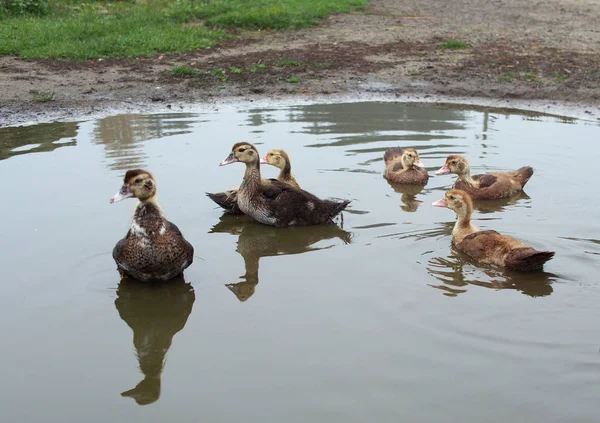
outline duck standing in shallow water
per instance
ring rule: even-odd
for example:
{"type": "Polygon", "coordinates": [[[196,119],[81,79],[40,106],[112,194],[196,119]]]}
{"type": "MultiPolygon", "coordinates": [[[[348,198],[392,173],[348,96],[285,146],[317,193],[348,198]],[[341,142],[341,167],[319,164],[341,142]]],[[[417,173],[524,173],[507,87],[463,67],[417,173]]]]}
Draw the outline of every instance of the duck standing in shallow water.
{"type": "Polygon", "coordinates": [[[384,157],[385,168],[384,177],[391,183],[399,184],[424,185],[428,182],[429,177],[424,165],[420,160],[417,152],[412,148],[402,149],[399,147],[393,147],[386,150],[384,157]]]}
{"type": "Polygon", "coordinates": [[[276,167],[280,169],[280,172],[277,178],[278,181],[284,182],[297,188],[300,188],[300,186],[293,175],[291,165],[291,161],[288,155],[284,150],[278,149],[271,149],[265,156],[264,158],[260,160],[260,164],[268,164],[276,167]]]}
{"type": "Polygon", "coordinates": [[[246,171],[238,192],[238,207],[245,213],[261,223],[279,227],[312,225],[332,223],[334,218],[346,208],[350,201],[336,202],[329,200],[322,200],[305,191],[274,179],[266,183],[261,179],[259,162],[260,158],[257,149],[251,144],[243,142],[234,145],[231,154],[221,162],[220,166],[241,162],[246,164],[246,171]]]}
{"type": "Polygon", "coordinates": [[[184,237],[176,225],[168,221],[164,216],[156,197],[156,184],[151,174],[144,170],[137,169],[127,171],[124,180],[124,184],[118,193],[110,200],[110,204],[129,198],[137,198],[139,201],[135,209],[132,224],[126,236],[116,244],[113,250],[113,257],[122,276],[130,276],[143,282],[165,281],[171,279],[180,274],[193,262],[193,247],[184,237]]]}
{"type": "MultiPolygon", "coordinates": [[[[287,183],[297,188],[300,188],[291,170],[291,162],[286,152],[279,149],[272,149],[267,154],[260,162],[262,164],[270,164],[280,169],[280,173],[277,180],[287,183]]],[[[215,193],[207,193],[207,196],[228,212],[235,214],[243,214],[237,203],[238,197],[238,192],[239,188],[233,188],[225,192],[215,193]]],[[[263,183],[268,184],[272,180],[268,179],[263,181],[263,183]]]]}
{"type": "Polygon", "coordinates": [[[479,262],[486,264],[492,264],[520,271],[529,271],[541,268],[545,262],[551,259],[555,253],[551,251],[539,251],[532,248],[511,237],[504,235],[492,230],[481,231],[470,222],[473,208],[472,201],[468,193],[457,189],[452,189],[446,193],[444,198],[433,203],[433,206],[446,207],[456,212],[457,218],[452,234],[452,241],[457,250],[467,254],[479,262]]]}
{"type": "Polygon", "coordinates": [[[466,191],[474,200],[491,200],[505,198],[509,197],[521,191],[533,174],[533,169],[529,166],[522,167],[515,171],[505,172],[498,172],[470,176],[470,168],[466,158],[458,155],[452,155],[447,158],[444,166],[435,172],[437,176],[452,173],[458,174],[458,178],[454,184],[453,188],[466,191]]]}

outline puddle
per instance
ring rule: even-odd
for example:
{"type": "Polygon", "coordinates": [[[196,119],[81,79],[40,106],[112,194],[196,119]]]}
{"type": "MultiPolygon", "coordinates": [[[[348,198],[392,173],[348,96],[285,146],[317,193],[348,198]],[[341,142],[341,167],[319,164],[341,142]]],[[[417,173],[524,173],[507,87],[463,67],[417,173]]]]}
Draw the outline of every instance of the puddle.
{"type": "MultiPolygon", "coordinates": [[[[97,120],[0,129],[0,195],[4,200],[4,224],[0,230],[1,263],[0,308],[3,412],[8,421],[199,421],[361,422],[366,421],[596,421],[597,407],[593,387],[600,376],[600,347],[594,324],[599,318],[600,201],[594,187],[600,126],[592,122],[475,110],[372,102],[236,109],[230,106],[210,112],[115,116],[97,120]],[[454,213],[430,205],[452,185],[454,177],[433,175],[450,153],[467,156],[475,173],[531,166],[536,170],[524,193],[508,200],[478,203],[474,224],[513,235],[535,247],[557,251],[543,272],[520,274],[479,267],[449,247],[454,213]],[[258,225],[247,218],[223,215],[205,195],[240,184],[244,166],[217,167],[236,141],[253,141],[263,155],[269,148],[284,148],[291,156],[294,172],[302,187],[321,197],[353,199],[342,226],[280,229],[258,225]],[[163,210],[195,247],[196,260],[179,283],[158,288],[120,282],[110,251],[128,229],[134,202],[107,203],[119,188],[126,168],[145,167],[154,173],[163,210]],[[384,149],[396,145],[417,148],[432,177],[425,189],[410,190],[391,187],[382,177],[384,149]],[[548,408],[548,398],[556,398],[559,404],[548,408]]],[[[277,169],[263,166],[263,177],[276,177],[277,169]]]]}

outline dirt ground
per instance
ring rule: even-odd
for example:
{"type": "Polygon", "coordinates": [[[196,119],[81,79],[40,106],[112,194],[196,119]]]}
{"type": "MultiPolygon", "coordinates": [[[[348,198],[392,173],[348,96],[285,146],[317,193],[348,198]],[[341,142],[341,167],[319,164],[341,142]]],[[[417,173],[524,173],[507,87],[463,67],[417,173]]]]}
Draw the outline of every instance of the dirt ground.
{"type": "Polygon", "coordinates": [[[243,33],[241,40],[229,41],[217,48],[187,53],[149,58],[79,62],[55,60],[23,61],[13,57],[0,57],[0,126],[59,119],[71,120],[118,111],[133,112],[183,108],[201,103],[215,104],[224,101],[273,101],[289,99],[357,98],[392,98],[415,101],[458,101],[507,107],[524,107],[540,111],[570,109],[577,115],[595,120],[600,118],[600,0],[374,0],[367,9],[353,14],[332,16],[318,27],[288,32],[264,31],[243,33]],[[197,70],[194,75],[174,76],[168,73],[177,65],[189,65],[197,70]],[[439,43],[449,40],[463,40],[468,48],[453,50],[439,48],[439,43]],[[53,93],[53,101],[41,102],[40,94],[53,93]]]}

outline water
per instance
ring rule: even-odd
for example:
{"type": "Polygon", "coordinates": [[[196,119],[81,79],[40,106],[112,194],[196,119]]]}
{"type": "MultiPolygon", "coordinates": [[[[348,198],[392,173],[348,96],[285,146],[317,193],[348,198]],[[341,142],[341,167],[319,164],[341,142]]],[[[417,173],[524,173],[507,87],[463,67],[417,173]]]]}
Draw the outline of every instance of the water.
{"type": "MultiPolygon", "coordinates": [[[[597,422],[597,388],[600,375],[599,304],[600,202],[595,185],[600,127],[595,124],[554,118],[382,103],[361,103],[244,109],[227,108],[194,114],[124,115],[95,121],[0,129],[0,186],[4,224],[1,228],[0,343],[0,408],[3,421],[50,422],[211,421],[228,422],[441,422],[597,422]],[[557,251],[542,273],[516,274],[478,266],[450,249],[453,212],[431,206],[453,182],[453,176],[433,176],[423,191],[395,190],[382,178],[384,149],[395,145],[416,147],[430,172],[439,168],[450,152],[467,156],[475,172],[513,169],[531,164],[536,171],[521,198],[482,204],[474,216],[476,225],[513,235],[536,247],[557,251]],[[319,196],[353,199],[342,226],[282,229],[261,226],[245,219],[223,215],[203,193],[223,190],[240,183],[244,166],[217,167],[236,140],[254,141],[262,154],[274,147],[287,149],[300,185],[319,196]],[[111,206],[107,200],[119,189],[125,169],[144,166],[155,174],[164,211],[194,246],[198,257],[179,283],[155,289],[119,280],[111,254],[112,247],[126,232],[134,203],[131,199],[111,206]]],[[[266,167],[262,174],[274,178],[277,169],[266,167]]]]}

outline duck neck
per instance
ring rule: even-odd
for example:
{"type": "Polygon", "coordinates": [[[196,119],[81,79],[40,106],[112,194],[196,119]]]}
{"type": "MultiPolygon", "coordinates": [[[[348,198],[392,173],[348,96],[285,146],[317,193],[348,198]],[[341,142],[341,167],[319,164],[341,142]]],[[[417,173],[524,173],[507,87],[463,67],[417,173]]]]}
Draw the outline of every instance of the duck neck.
{"type": "Polygon", "coordinates": [[[284,182],[295,180],[295,178],[291,170],[291,165],[287,160],[286,163],[284,167],[280,169],[280,171],[279,175],[277,179],[284,182]]]}
{"type": "Polygon", "coordinates": [[[455,243],[461,242],[463,238],[470,234],[479,231],[471,222],[471,218],[472,210],[467,209],[464,213],[457,213],[457,220],[453,229],[452,236],[455,243]]]}
{"type": "Polygon", "coordinates": [[[130,228],[134,235],[145,237],[164,233],[164,218],[161,206],[158,202],[156,196],[151,196],[153,197],[139,201],[135,209],[132,223],[130,228]]]}
{"type": "Polygon", "coordinates": [[[239,189],[240,192],[253,192],[257,191],[260,186],[261,182],[261,178],[260,169],[258,162],[254,162],[252,163],[247,163],[245,172],[244,177],[239,189]]]}
{"type": "Polygon", "coordinates": [[[470,169],[468,166],[462,173],[458,174],[458,179],[473,187],[477,186],[476,185],[475,181],[471,178],[470,173],[470,169]]]}

